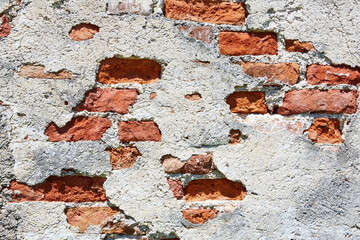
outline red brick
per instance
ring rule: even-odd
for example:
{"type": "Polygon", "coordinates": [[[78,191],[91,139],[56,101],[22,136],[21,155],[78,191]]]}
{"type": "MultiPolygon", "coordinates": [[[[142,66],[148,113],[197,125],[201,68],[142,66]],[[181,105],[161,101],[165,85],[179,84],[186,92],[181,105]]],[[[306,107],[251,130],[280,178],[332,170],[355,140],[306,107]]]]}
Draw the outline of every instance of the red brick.
{"type": "Polygon", "coordinates": [[[67,217],[67,221],[70,225],[70,226],[79,228],[79,232],[83,233],[84,232],[85,232],[90,225],[98,225],[98,226],[102,225],[108,221],[112,219],[113,216],[121,212],[118,211],[120,210],[109,208],[111,207],[74,207],[76,208],[72,208],[66,209],[65,213],[67,217]]]}
{"type": "Polygon", "coordinates": [[[129,121],[125,122],[119,122],[119,138],[121,142],[126,142],[124,143],[135,141],[153,141],[160,142],[161,140],[161,134],[157,124],[152,121],[140,121],[142,122],[134,121],[129,121]]]}
{"type": "Polygon", "coordinates": [[[265,103],[265,93],[263,92],[234,92],[234,93],[228,96],[226,100],[226,103],[230,105],[230,108],[231,112],[236,113],[259,113],[263,114],[267,113],[267,107],[265,103]]]}
{"type": "Polygon", "coordinates": [[[278,51],[277,44],[277,37],[276,33],[258,32],[228,32],[224,31],[219,33],[219,40],[220,54],[225,55],[232,55],[236,56],[241,55],[277,55],[278,51]]]}
{"type": "Polygon", "coordinates": [[[201,98],[201,94],[197,93],[192,93],[194,94],[189,94],[185,95],[185,98],[189,100],[196,101],[201,100],[202,96],[201,98]]]}
{"type": "Polygon", "coordinates": [[[183,26],[178,28],[180,32],[182,32],[185,36],[189,37],[194,38],[205,43],[211,44],[212,31],[210,27],[187,27],[183,26]]]}
{"type": "Polygon", "coordinates": [[[177,179],[172,179],[168,178],[169,189],[173,192],[174,197],[177,199],[182,199],[184,196],[184,192],[183,185],[181,181],[177,179]]]}
{"type": "Polygon", "coordinates": [[[80,233],[84,233],[91,225],[100,227],[101,233],[106,234],[134,235],[141,235],[144,233],[139,231],[132,226],[126,224],[125,221],[117,221],[116,216],[122,212],[118,209],[109,207],[76,207],[67,209],[66,209],[65,213],[67,218],[67,222],[69,223],[71,227],[75,227],[78,228],[80,233]]]}
{"type": "Polygon", "coordinates": [[[228,24],[241,25],[245,24],[245,17],[246,13],[245,4],[240,2],[232,2],[217,0],[165,0],[164,3],[165,16],[172,19],[177,20],[187,20],[199,22],[205,22],[219,24],[228,24]]]}
{"type": "Polygon", "coordinates": [[[315,50],[315,49],[312,43],[310,42],[301,42],[297,40],[285,40],[285,50],[289,52],[297,52],[306,53],[310,51],[315,50]]]}
{"type": "Polygon", "coordinates": [[[278,63],[274,64],[258,63],[245,62],[240,64],[246,74],[252,77],[268,77],[268,82],[272,82],[276,80],[282,83],[292,84],[292,85],[297,83],[299,76],[299,65],[296,63],[278,63]]]}
{"type": "Polygon", "coordinates": [[[92,24],[84,23],[80,23],[80,24],[73,26],[69,33],[69,36],[72,40],[77,41],[81,41],[88,40],[94,37],[96,33],[98,33],[100,28],[97,26],[92,24]]]}
{"type": "Polygon", "coordinates": [[[335,66],[325,65],[313,64],[308,66],[306,75],[307,77],[307,82],[314,85],[324,83],[329,85],[344,84],[348,84],[355,85],[360,84],[360,68],[357,67],[355,68],[343,65],[335,66]]]}
{"type": "Polygon", "coordinates": [[[229,138],[230,138],[229,143],[232,144],[237,144],[241,142],[241,137],[242,135],[240,130],[232,129],[231,131],[230,129],[229,138]]]}
{"type": "Polygon", "coordinates": [[[183,167],[185,164],[185,162],[183,162],[176,157],[175,157],[171,155],[166,155],[162,157],[161,161],[163,166],[166,173],[170,174],[174,174],[181,173],[181,171],[183,167]]]}
{"type": "Polygon", "coordinates": [[[2,14],[1,17],[0,34],[0,38],[5,37],[6,37],[10,34],[11,30],[10,22],[9,21],[8,17],[4,14],[2,14]]]}
{"type": "Polygon", "coordinates": [[[238,182],[234,182],[227,179],[200,179],[198,180],[193,180],[188,183],[184,190],[185,198],[186,201],[196,201],[217,200],[243,200],[247,193],[245,188],[242,184],[238,182]]]}
{"type": "Polygon", "coordinates": [[[14,181],[11,182],[10,189],[13,193],[13,202],[34,201],[50,201],[73,202],[91,202],[106,201],[105,190],[103,187],[103,183],[105,182],[105,178],[99,177],[70,176],[57,177],[53,176],[48,178],[42,183],[33,186],[29,186],[25,184],[14,181]],[[20,191],[20,195],[16,193],[20,191]]]}
{"type": "Polygon", "coordinates": [[[212,172],[214,169],[212,154],[209,154],[205,155],[192,155],[192,156],[185,164],[182,168],[181,171],[182,173],[197,174],[201,175],[202,174],[206,174],[212,172]]]}
{"type": "Polygon", "coordinates": [[[217,210],[215,209],[185,209],[181,212],[183,213],[183,217],[188,221],[194,224],[202,224],[206,222],[211,219],[214,219],[217,215],[217,210]]]}
{"type": "Polygon", "coordinates": [[[149,98],[151,100],[155,99],[157,95],[157,93],[155,92],[151,92],[149,98]]]}
{"type": "Polygon", "coordinates": [[[137,98],[138,94],[136,89],[115,89],[111,88],[101,89],[97,88],[93,89],[86,93],[85,98],[79,105],[74,108],[75,111],[83,111],[85,110],[91,112],[116,112],[122,114],[127,114],[129,111],[129,107],[135,103],[137,98]]]}
{"type": "Polygon", "coordinates": [[[112,170],[117,169],[131,168],[134,163],[136,162],[137,158],[141,155],[137,148],[132,146],[123,146],[125,147],[120,147],[116,149],[107,149],[107,152],[110,153],[111,162],[112,166],[112,170]]]}
{"type": "Polygon", "coordinates": [[[45,71],[45,67],[40,65],[23,65],[17,75],[30,78],[41,79],[70,79],[72,78],[72,74],[64,70],[58,72],[54,72],[46,73],[45,71]]]}
{"type": "Polygon", "coordinates": [[[340,128],[340,123],[338,119],[318,118],[316,118],[313,123],[307,131],[308,133],[309,139],[316,143],[328,143],[332,144],[341,143],[343,142],[339,128],[340,128]]]}
{"type": "Polygon", "coordinates": [[[126,59],[114,58],[110,58],[101,61],[98,72],[97,78],[98,82],[106,84],[131,83],[148,84],[157,82],[160,78],[161,70],[161,65],[155,61],[151,60],[143,59],[126,59]]]}
{"type": "Polygon", "coordinates": [[[297,90],[291,91],[286,93],[284,98],[283,105],[278,109],[278,113],[282,115],[287,115],[303,113],[328,113],[339,114],[343,113],[352,114],[357,111],[357,101],[358,95],[357,91],[353,90],[313,90],[303,89],[301,90],[297,90]]]}
{"type": "Polygon", "coordinates": [[[86,117],[80,116],[82,117],[75,117],[63,127],[60,128],[53,123],[50,123],[45,132],[45,134],[49,137],[49,141],[53,142],[64,141],[70,142],[77,141],[95,141],[100,140],[107,129],[111,127],[111,122],[109,119],[98,117],[86,117]]]}

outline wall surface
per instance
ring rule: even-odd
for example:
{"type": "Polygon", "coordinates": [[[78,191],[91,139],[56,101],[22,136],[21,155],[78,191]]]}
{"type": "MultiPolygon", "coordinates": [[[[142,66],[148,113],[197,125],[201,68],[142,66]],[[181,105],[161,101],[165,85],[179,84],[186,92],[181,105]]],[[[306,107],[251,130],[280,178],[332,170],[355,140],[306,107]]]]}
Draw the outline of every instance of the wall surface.
{"type": "Polygon", "coordinates": [[[225,239],[360,239],[360,116],[358,95],[360,80],[360,4],[359,0],[252,0],[240,1],[202,0],[0,0],[0,184],[0,239],[77,239],[82,240],[109,239],[225,239]]]}

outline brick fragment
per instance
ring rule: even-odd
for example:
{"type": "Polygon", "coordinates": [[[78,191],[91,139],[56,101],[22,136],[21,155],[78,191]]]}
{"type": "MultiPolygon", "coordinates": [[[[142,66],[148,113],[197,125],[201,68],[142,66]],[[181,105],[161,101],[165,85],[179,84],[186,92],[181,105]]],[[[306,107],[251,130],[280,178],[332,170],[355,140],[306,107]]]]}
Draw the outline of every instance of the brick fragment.
{"type": "Polygon", "coordinates": [[[241,2],[232,2],[217,0],[165,0],[164,3],[165,16],[172,19],[177,20],[187,20],[199,22],[205,22],[219,24],[224,24],[241,25],[245,24],[246,11],[245,4],[241,2]]]}
{"type": "Polygon", "coordinates": [[[29,186],[23,183],[12,181],[10,185],[10,189],[13,193],[13,202],[34,201],[50,201],[73,202],[93,202],[106,201],[105,190],[103,187],[103,183],[105,182],[105,178],[99,177],[70,176],[57,177],[53,176],[48,178],[42,183],[33,186],[29,186]]]}
{"type": "Polygon", "coordinates": [[[63,127],[60,128],[53,123],[50,123],[46,130],[45,129],[45,134],[49,137],[49,141],[53,142],[64,141],[68,142],[79,141],[95,141],[100,140],[107,129],[111,127],[111,122],[109,119],[98,117],[85,117],[82,116],[74,118],[63,127]]]}
{"type": "Polygon", "coordinates": [[[98,72],[97,78],[98,82],[106,84],[131,83],[147,84],[154,83],[160,80],[161,69],[161,65],[155,61],[151,60],[143,59],[126,59],[114,58],[110,58],[101,61],[98,72]]]}
{"type": "Polygon", "coordinates": [[[132,235],[141,235],[145,233],[139,231],[136,227],[128,225],[125,221],[118,221],[117,216],[122,213],[119,209],[108,207],[76,207],[66,209],[65,213],[67,218],[67,222],[73,227],[77,227],[80,233],[84,233],[91,225],[95,226],[99,226],[102,234],[109,234],[132,235]]]}
{"type": "Polygon", "coordinates": [[[170,190],[172,191],[175,198],[178,199],[182,199],[184,196],[184,191],[182,182],[178,179],[172,179],[168,178],[168,182],[170,190]]]}
{"type": "Polygon", "coordinates": [[[308,66],[306,75],[308,83],[313,85],[320,84],[324,83],[330,85],[343,84],[347,84],[356,85],[360,84],[360,68],[357,67],[355,68],[343,65],[334,66],[326,65],[313,64],[308,66]]]}
{"type": "Polygon", "coordinates": [[[181,170],[181,173],[198,174],[206,174],[211,172],[215,169],[214,168],[212,153],[205,155],[194,155],[188,160],[187,161],[181,170]]]}
{"type": "Polygon", "coordinates": [[[116,112],[122,114],[127,114],[129,111],[129,107],[135,103],[137,98],[138,94],[136,89],[115,89],[111,88],[101,89],[97,88],[93,89],[86,93],[84,100],[78,105],[73,109],[76,111],[83,111],[85,110],[91,112],[116,112]]]}
{"type": "Polygon", "coordinates": [[[84,23],[80,23],[80,24],[73,26],[69,33],[69,36],[72,40],[77,41],[83,41],[88,40],[94,37],[96,33],[98,33],[100,28],[97,26],[92,24],[84,23]]]}
{"type": "Polygon", "coordinates": [[[278,51],[277,44],[277,37],[276,33],[266,32],[231,32],[225,31],[219,33],[219,40],[220,54],[225,55],[231,55],[235,56],[242,55],[277,55],[278,51]]]}
{"type": "Polygon", "coordinates": [[[327,143],[331,144],[342,143],[343,141],[341,136],[340,127],[340,123],[338,119],[318,118],[316,118],[313,123],[307,131],[308,133],[309,139],[316,143],[327,143]]]}
{"type": "Polygon", "coordinates": [[[151,92],[149,98],[151,100],[155,99],[157,95],[157,93],[155,92],[151,92]]]}
{"type": "Polygon", "coordinates": [[[182,32],[185,36],[189,37],[194,38],[205,43],[211,44],[212,32],[212,31],[210,27],[187,27],[183,26],[178,28],[180,32],[182,32]]]}
{"type": "Polygon", "coordinates": [[[240,64],[246,74],[252,77],[268,77],[268,82],[272,82],[276,80],[282,83],[290,84],[292,85],[297,83],[299,76],[299,65],[296,63],[278,63],[274,64],[258,63],[244,62],[240,64]]]}
{"type": "Polygon", "coordinates": [[[131,168],[134,163],[135,163],[137,159],[141,154],[136,147],[130,146],[126,146],[124,147],[120,147],[116,149],[110,148],[112,149],[107,149],[107,152],[110,153],[110,160],[112,165],[112,169],[114,170],[118,169],[131,168]]]}
{"type": "Polygon", "coordinates": [[[1,15],[0,33],[0,38],[6,37],[10,34],[11,30],[10,22],[9,21],[8,17],[4,14],[1,15]]]}
{"type": "Polygon", "coordinates": [[[316,49],[315,48],[311,42],[301,42],[297,40],[285,40],[285,50],[289,52],[297,52],[306,53],[316,49]]]}
{"type": "Polygon", "coordinates": [[[125,143],[135,141],[153,141],[160,142],[161,140],[161,133],[156,123],[152,121],[129,121],[125,122],[119,122],[118,126],[119,128],[119,137],[120,141],[125,143]]]}
{"type": "Polygon", "coordinates": [[[315,90],[303,89],[301,90],[297,90],[291,91],[286,93],[284,98],[283,105],[279,108],[277,112],[282,115],[287,115],[303,113],[328,113],[339,114],[343,113],[350,114],[356,113],[357,109],[357,102],[358,94],[356,90],[339,90],[335,89],[326,91],[317,89],[315,90]]]}
{"type": "Polygon", "coordinates": [[[106,224],[107,221],[111,220],[113,216],[119,213],[119,210],[108,207],[74,207],[76,208],[72,208],[66,209],[65,213],[67,218],[67,222],[71,225],[70,226],[79,228],[79,232],[84,233],[90,225],[96,225],[100,226],[106,224]]]}
{"type": "Polygon", "coordinates": [[[242,184],[238,182],[234,182],[227,179],[199,179],[197,180],[193,180],[188,183],[184,190],[185,198],[186,201],[196,201],[217,200],[243,200],[247,193],[245,188],[242,184]]]}
{"type": "Polygon", "coordinates": [[[201,98],[201,94],[197,93],[192,93],[194,94],[189,94],[185,95],[185,98],[189,100],[196,101],[201,100],[202,96],[201,98]]]}
{"type": "Polygon", "coordinates": [[[230,108],[231,112],[236,113],[241,113],[245,114],[252,113],[258,113],[263,114],[267,113],[267,107],[265,103],[265,93],[263,92],[234,92],[234,93],[228,96],[226,100],[226,103],[230,105],[230,108]]]}
{"type": "Polygon", "coordinates": [[[229,138],[230,138],[229,143],[232,144],[237,144],[241,142],[241,135],[242,135],[240,130],[232,129],[231,131],[230,129],[229,138]]]}
{"type": "Polygon", "coordinates": [[[17,75],[30,78],[41,79],[72,79],[72,74],[64,70],[58,72],[54,72],[46,73],[45,71],[45,67],[40,65],[23,65],[17,75]]]}
{"type": "Polygon", "coordinates": [[[166,155],[162,157],[161,161],[163,165],[165,172],[169,174],[174,174],[181,173],[183,166],[184,168],[185,163],[178,159],[178,158],[171,155],[166,155]]]}
{"type": "Polygon", "coordinates": [[[214,219],[217,215],[217,210],[215,209],[185,209],[181,212],[183,213],[183,217],[188,221],[194,224],[202,224],[206,222],[211,219],[214,219]]]}

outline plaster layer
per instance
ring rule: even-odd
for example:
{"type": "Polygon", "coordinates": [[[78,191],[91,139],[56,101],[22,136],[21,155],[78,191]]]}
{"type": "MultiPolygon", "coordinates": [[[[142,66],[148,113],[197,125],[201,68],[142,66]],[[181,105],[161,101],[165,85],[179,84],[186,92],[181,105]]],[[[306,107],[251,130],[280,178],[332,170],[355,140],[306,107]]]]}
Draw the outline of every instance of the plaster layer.
{"type": "MultiPolygon", "coordinates": [[[[48,1],[33,0],[11,1],[0,1],[0,12],[11,16],[11,35],[1,39],[0,58],[0,180],[2,187],[0,202],[0,233],[9,239],[142,239],[138,236],[107,236],[96,230],[81,234],[70,228],[64,213],[65,207],[84,206],[117,206],[144,228],[148,239],[159,239],[167,237],[178,237],[183,240],[208,239],[360,239],[360,178],[360,114],[301,114],[287,117],[269,113],[281,105],[285,92],[297,89],[348,89],[358,91],[358,86],[339,85],[329,86],[323,85],[309,86],[306,81],[306,67],[311,64],[343,64],[360,67],[360,42],[358,26],[360,22],[360,3],[356,0],[324,1],[294,0],[249,0],[245,2],[248,14],[244,25],[221,25],[172,20],[163,16],[163,1],[135,1],[136,7],[125,13],[119,10],[119,1],[81,0],[48,1]],[[174,198],[167,181],[168,177],[160,161],[163,156],[170,154],[184,162],[194,154],[205,155],[212,152],[215,171],[204,175],[178,174],[170,175],[186,184],[191,180],[224,178],[242,183],[246,187],[247,195],[243,201],[218,201],[188,202],[174,198]],[[31,185],[40,183],[50,176],[60,176],[66,174],[105,177],[106,203],[23,202],[11,203],[11,194],[6,188],[12,179],[31,185]],[[161,79],[153,84],[123,83],[107,85],[97,82],[97,72],[102,60],[113,57],[151,59],[162,65],[161,79]],[[112,170],[108,149],[127,145],[120,142],[117,129],[119,121],[155,121],[161,132],[161,142],[148,141],[132,143],[141,154],[131,168],[112,170]],[[220,56],[218,41],[219,31],[274,31],[278,37],[278,54],[269,56],[220,56]],[[49,142],[44,130],[52,122],[61,128],[75,116],[107,117],[113,123],[99,141],[63,142],[49,142]],[[83,99],[86,93],[93,88],[117,88],[136,89],[139,94],[136,103],[130,107],[127,114],[72,111],[83,99]],[[244,73],[238,62],[299,63],[299,80],[295,85],[269,86],[267,77],[251,77],[244,73]],[[235,91],[264,91],[268,112],[263,115],[245,115],[232,113],[225,99],[235,91]],[[310,127],[316,117],[339,118],[344,142],[334,145],[313,143],[304,131],[310,127]],[[37,79],[18,75],[23,65],[43,65],[46,73],[66,71],[72,74],[72,79],[37,79]],[[216,207],[219,216],[202,224],[192,224],[182,217],[182,209],[216,207]],[[212,40],[209,44],[185,36],[178,31],[179,26],[203,26],[212,28],[212,40]],[[87,41],[72,41],[68,35],[72,27],[81,23],[95,24],[100,31],[87,41]],[[285,52],[285,39],[297,39],[302,42],[312,42],[316,50],[306,54],[285,52]],[[230,129],[240,129],[243,141],[233,145],[228,144],[230,129]],[[201,94],[199,101],[190,101],[183,96],[195,93],[201,94]],[[156,97],[150,100],[150,94],[156,92],[156,97]]],[[[121,3],[129,7],[131,1],[125,1],[121,3]]]]}

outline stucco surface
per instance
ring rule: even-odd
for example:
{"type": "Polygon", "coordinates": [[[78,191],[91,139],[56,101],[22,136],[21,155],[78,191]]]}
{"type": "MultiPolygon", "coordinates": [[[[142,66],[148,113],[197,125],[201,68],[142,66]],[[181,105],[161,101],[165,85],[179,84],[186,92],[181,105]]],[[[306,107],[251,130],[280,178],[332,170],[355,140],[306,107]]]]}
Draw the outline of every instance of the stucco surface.
{"type": "MultiPolygon", "coordinates": [[[[109,6],[114,7],[117,1],[81,0],[46,1],[36,0],[22,0],[20,5],[10,0],[0,2],[0,11],[11,15],[12,34],[0,40],[0,101],[0,183],[5,186],[13,179],[32,185],[43,182],[49,176],[66,174],[67,170],[86,176],[103,176],[107,178],[104,186],[109,203],[118,207],[148,229],[147,236],[153,238],[176,236],[183,239],[360,239],[360,114],[336,116],[341,120],[344,143],[334,145],[313,143],[304,131],[309,128],[314,118],[325,114],[303,114],[287,117],[276,115],[233,115],[224,99],[235,90],[261,90],[266,92],[266,103],[270,107],[281,102],[285,92],[297,88],[313,88],[324,89],[325,85],[313,87],[306,85],[305,74],[306,66],[312,63],[327,64],[343,64],[360,67],[360,3],[356,0],[297,0],[247,0],[248,17],[244,26],[220,25],[171,20],[162,16],[162,3],[138,0],[141,11],[127,14],[109,14],[109,6]],[[160,81],[153,84],[120,84],[110,86],[117,88],[136,88],[140,94],[128,114],[75,112],[71,109],[82,101],[86,92],[95,87],[106,87],[96,81],[96,74],[101,60],[115,56],[152,59],[162,64],[163,70],[160,81]],[[194,154],[212,153],[216,170],[203,178],[226,178],[243,183],[248,192],[244,201],[210,201],[189,203],[184,200],[176,200],[169,189],[165,173],[160,161],[162,156],[170,154],[184,161],[194,154]],[[118,122],[129,120],[154,120],[162,133],[162,142],[138,142],[134,144],[142,155],[130,169],[112,170],[107,148],[121,146],[116,128],[118,122]],[[278,32],[279,54],[274,56],[244,56],[234,57],[220,56],[216,38],[220,30],[247,31],[257,30],[278,32]],[[108,117],[113,123],[99,142],[48,142],[44,131],[51,122],[63,127],[73,116],[91,116],[108,117]],[[300,64],[300,81],[294,85],[287,85],[280,88],[266,86],[266,77],[253,79],[244,73],[240,65],[232,62],[259,61],[267,63],[296,62],[300,64]],[[214,206],[221,210],[218,217],[200,225],[191,224],[182,218],[181,210],[185,208],[214,206]],[[16,74],[26,64],[43,65],[48,72],[67,71],[73,74],[73,79],[31,79],[16,74]],[[182,36],[177,28],[182,23],[189,26],[213,26],[213,41],[209,44],[182,36]],[[100,27],[100,31],[89,41],[73,42],[68,34],[72,27],[80,23],[90,23],[100,27]],[[317,51],[306,54],[284,52],[284,39],[296,39],[313,43],[317,51]],[[240,129],[245,138],[238,145],[228,145],[230,129],[240,129]],[[184,95],[200,92],[202,97],[199,101],[187,100],[184,95]],[[157,92],[155,100],[148,99],[151,92],[157,92]],[[200,63],[195,60],[207,61],[211,64],[200,63]]],[[[9,190],[2,190],[0,232],[9,239],[114,239],[109,236],[93,233],[79,234],[68,226],[64,210],[69,204],[54,202],[37,202],[9,203],[9,190]]],[[[331,89],[359,89],[355,86],[336,85],[331,89]]],[[[179,175],[186,182],[203,176],[179,175]]],[[[115,239],[127,239],[120,236],[111,236],[115,239]]]]}

